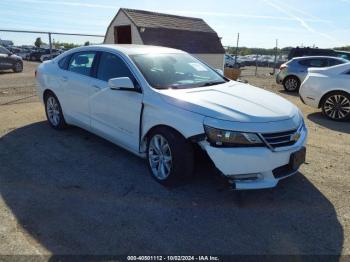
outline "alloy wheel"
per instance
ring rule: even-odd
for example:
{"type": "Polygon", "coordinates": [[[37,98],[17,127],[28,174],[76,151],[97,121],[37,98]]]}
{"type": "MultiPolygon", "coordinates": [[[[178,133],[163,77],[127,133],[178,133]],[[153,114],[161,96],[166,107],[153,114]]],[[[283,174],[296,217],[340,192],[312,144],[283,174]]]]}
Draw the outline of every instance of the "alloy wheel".
{"type": "Polygon", "coordinates": [[[59,105],[55,97],[51,96],[47,99],[47,103],[46,106],[48,118],[50,122],[53,126],[58,126],[60,122],[60,114],[59,105]]]}
{"type": "Polygon", "coordinates": [[[296,79],[292,77],[293,78],[290,78],[286,79],[285,84],[284,84],[287,90],[290,91],[294,91],[298,89],[298,84],[299,84],[297,80],[298,79],[296,79]]]}
{"type": "Polygon", "coordinates": [[[350,112],[350,102],[349,98],[343,95],[339,94],[336,94],[329,96],[324,103],[323,107],[324,111],[325,114],[330,118],[336,120],[341,120],[345,119],[349,116],[350,112]]]}
{"type": "Polygon", "coordinates": [[[170,147],[168,141],[161,135],[158,134],[153,136],[151,140],[149,145],[148,158],[151,169],[153,174],[156,178],[160,180],[164,180],[170,175],[172,163],[172,156],[170,147]]]}

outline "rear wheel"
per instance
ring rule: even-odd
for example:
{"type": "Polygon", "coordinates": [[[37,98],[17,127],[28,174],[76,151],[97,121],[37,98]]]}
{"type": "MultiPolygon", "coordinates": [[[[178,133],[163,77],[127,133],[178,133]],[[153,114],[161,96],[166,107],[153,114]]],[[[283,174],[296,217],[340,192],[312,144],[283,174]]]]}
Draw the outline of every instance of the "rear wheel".
{"type": "Polygon", "coordinates": [[[194,167],[194,161],[193,148],[192,144],[181,135],[175,131],[169,128],[158,128],[149,135],[147,150],[148,166],[153,178],[160,183],[166,186],[170,186],[178,184],[184,181],[191,176],[192,176],[194,167]]]}
{"type": "Polygon", "coordinates": [[[48,93],[45,97],[45,104],[46,114],[48,121],[53,128],[58,129],[62,129],[66,127],[66,125],[60,104],[56,96],[52,93],[48,93]]]}
{"type": "Polygon", "coordinates": [[[13,70],[15,73],[19,73],[23,71],[23,64],[20,62],[16,62],[13,68],[13,70]]]}
{"type": "Polygon", "coordinates": [[[299,90],[300,86],[300,81],[297,77],[293,76],[288,76],[283,82],[284,89],[288,92],[297,92],[299,90]]]}
{"type": "Polygon", "coordinates": [[[341,91],[337,91],[329,94],[323,99],[322,108],[323,114],[328,118],[332,120],[339,121],[345,121],[350,119],[350,95],[346,93],[341,91]]]}

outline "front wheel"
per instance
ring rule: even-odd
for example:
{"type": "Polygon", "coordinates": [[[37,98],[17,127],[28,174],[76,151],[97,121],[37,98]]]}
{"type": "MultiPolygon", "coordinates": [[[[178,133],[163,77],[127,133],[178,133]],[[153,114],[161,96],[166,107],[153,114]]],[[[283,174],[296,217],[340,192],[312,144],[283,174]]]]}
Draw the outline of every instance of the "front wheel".
{"type": "Polygon", "coordinates": [[[332,120],[339,121],[345,121],[350,119],[350,95],[344,92],[340,91],[338,92],[334,92],[329,94],[323,99],[322,108],[323,114],[328,118],[332,120]]]}
{"type": "Polygon", "coordinates": [[[45,107],[46,115],[50,125],[54,128],[57,129],[62,129],[66,127],[66,125],[60,104],[57,98],[53,93],[50,93],[45,96],[45,107]]]}
{"type": "Polygon", "coordinates": [[[171,186],[183,182],[193,174],[194,164],[193,145],[181,135],[172,129],[166,128],[158,128],[149,135],[147,150],[148,166],[153,178],[164,186],[171,186]]]}
{"type": "Polygon", "coordinates": [[[23,64],[20,62],[16,62],[13,68],[13,70],[15,73],[19,73],[23,71],[23,64]]]}
{"type": "Polygon", "coordinates": [[[288,92],[297,92],[299,90],[300,86],[300,80],[296,77],[292,76],[288,76],[283,82],[284,89],[288,92]]]}

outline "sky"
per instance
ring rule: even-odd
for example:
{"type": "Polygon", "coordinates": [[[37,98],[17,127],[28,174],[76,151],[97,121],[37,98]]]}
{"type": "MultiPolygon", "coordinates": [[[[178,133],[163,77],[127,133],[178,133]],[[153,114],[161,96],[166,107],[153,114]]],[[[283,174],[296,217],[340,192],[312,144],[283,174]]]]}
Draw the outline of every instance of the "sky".
{"type": "MultiPolygon", "coordinates": [[[[62,0],[1,0],[0,9],[0,29],[33,30],[72,33],[104,35],[109,24],[120,7],[146,10],[202,18],[217,32],[224,46],[236,46],[237,33],[241,33],[239,46],[269,48],[274,47],[277,38],[279,47],[294,46],[314,46],[322,48],[350,45],[350,0],[243,0],[178,0],[174,1],[158,0],[62,0]]],[[[4,33],[0,31],[0,38],[13,40],[16,45],[33,44],[36,37],[42,37],[43,41],[48,42],[47,36],[36,34],[4,33]]],[[[87,41],[98,43],[102,42],[104,38],[57,36],[52,37],[58,41],[67,41],[81,44],[87,41]]]]}

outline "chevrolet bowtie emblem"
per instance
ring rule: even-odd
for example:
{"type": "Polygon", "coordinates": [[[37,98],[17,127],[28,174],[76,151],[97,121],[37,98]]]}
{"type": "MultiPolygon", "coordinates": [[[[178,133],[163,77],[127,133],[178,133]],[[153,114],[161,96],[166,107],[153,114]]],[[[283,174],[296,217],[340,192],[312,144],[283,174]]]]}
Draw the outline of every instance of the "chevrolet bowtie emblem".
{"type": "Polygon", "coordinates": [[[291,136],[291,141],[298,141],[301,136],[301,134],[300,133],[296,133],[291,136]]]}

